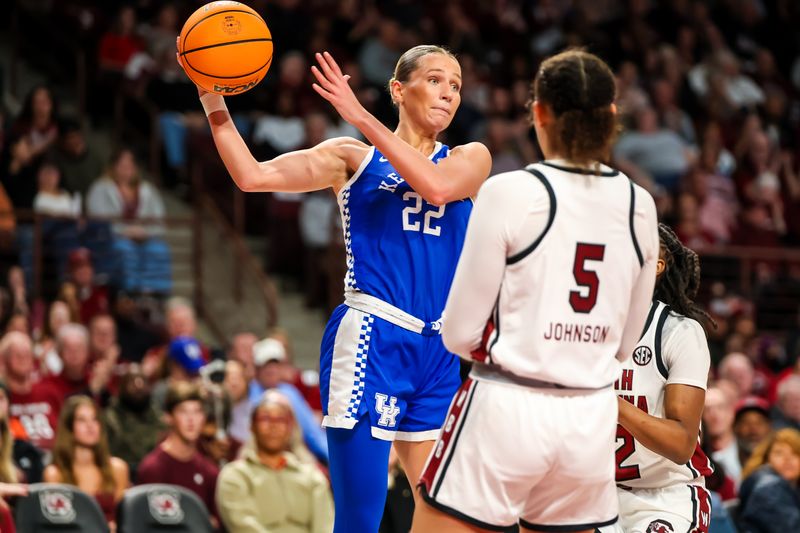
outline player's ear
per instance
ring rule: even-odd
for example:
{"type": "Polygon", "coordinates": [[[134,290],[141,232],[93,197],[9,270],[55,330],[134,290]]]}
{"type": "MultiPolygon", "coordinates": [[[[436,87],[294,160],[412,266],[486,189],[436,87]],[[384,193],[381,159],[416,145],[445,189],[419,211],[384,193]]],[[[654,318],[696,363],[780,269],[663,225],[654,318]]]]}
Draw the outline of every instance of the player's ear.
{"type": "Polygon", "coordinates": [[[403,93],[403,83],[394,78],[392,78],[389,83],[390,94],[393,104],[399,106],[402,101],[403,93]]]}
{"type": "Polygon", "coordinates": [[[550,122],[552,113],[548,105],[538,100],[534,100],[532,104],[533,121],[539,128],[543,128],[550,122]]]}
{"type": "Polygon", "coordinates": [[[666,267],[666,263],[664,259],[660,258],[657,261],[656,269],[656,273],[657,279],[664,272],[666,267]]]}

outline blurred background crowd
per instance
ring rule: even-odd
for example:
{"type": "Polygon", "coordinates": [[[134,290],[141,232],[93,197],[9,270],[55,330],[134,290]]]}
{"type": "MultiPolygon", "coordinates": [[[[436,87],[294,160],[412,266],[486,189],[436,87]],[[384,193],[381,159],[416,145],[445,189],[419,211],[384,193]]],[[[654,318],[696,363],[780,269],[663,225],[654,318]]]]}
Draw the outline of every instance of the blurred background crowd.
{"type": "MultiPolygon", "coordinates": [[[[209,337],[198,331],[198,322],[213,318],[196,297],[176,294],[175,249],[166,238],[172,204],[197,208],[201,185],[241,236],[263,243],[256,255],[285,295],[299,293],[307,307],[322,315],[341,302],[344,256],[336,202],[328,190],[309,194],[251,194],[231,210],[232,184],[218,161],[194,88],[174,61],[175,40],[183,20],[203,1],[16,0],[2,26],[3,45],[13,58],[0,69],[4,97],[0,114],[0,378],[0,531],[13,531],[13,502],[27,484],[43,481],[72,484],[95,497],[110,524],[129,485],[158,482],[181,486],[198,494],[220,531],[257,531],[252,524],[276,524],[276,531],[330,531],[332,512],[325,467],[327,455],[313,353],[294,353],[297,338],[280,328],[239,328],[209,337]],[[46,82],[26,85],[12,65],[22,60],[46,82]]],[[[342,66],[361,102],[389,127],[397,121],[385,86],[402,51],[419,43],[447,45],[459,58],[464,79],[461,108],[442,140],[451,145],[480,139],[493,153],[493,173],[516,169],[541,158],[528,119],[529,86],[541,59],[568,46],[583,46],[607,60],[616,74],[622,128],[609,162],[654,194],[660,215],[703,260],[702,302],[719,326],[708,332],[713,364],[704,417],[704,444],[718,471],[709,483],[742,531],[753,531],[758,516],[800,516],[799,470],[777,468],[774,450],[786,448],[800,465],[800,35],[800,3],[784,0],[250,0],[274,33],[275,55],[271,71],[257,88],[227,101],[238,127],[259,160],[342,135],[361,136],[312,91],[309,70],[312,53],[328,49],[342,66]],[[771,465],[789,489],[781,498],[760,492],[753,480],[771,465]]],[[[394,468],[383,531],[408,531],[412,504],[408,481],[394,468]]]]}

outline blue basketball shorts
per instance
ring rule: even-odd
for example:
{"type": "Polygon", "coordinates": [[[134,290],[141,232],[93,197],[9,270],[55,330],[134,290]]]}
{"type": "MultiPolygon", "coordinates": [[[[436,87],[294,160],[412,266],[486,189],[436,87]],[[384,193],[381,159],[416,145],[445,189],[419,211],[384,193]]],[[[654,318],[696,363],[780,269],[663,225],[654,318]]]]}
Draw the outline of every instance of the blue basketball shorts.
{"type": "Polygon", "coordinates": [[[451,400],[461,384],[458,357],[445,350],[439,334],[422,334],[411,331],[377,316],[342,304],[333,313],[326,327],[321,346],[320,383],[325,427],[352,429],[364,415],[368,413],[372,437],[384,440],[423,441],[436,439],[444,422],[451,400]]]}

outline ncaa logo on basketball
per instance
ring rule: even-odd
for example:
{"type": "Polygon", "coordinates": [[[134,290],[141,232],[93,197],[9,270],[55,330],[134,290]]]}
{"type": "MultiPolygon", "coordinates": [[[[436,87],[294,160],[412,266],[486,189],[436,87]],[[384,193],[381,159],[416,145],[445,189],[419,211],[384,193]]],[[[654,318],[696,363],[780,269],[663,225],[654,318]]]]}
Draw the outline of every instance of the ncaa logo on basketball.
{"type": "Polygon", "coordinates": [[[651,349],[647,346],[638,346],[633,352],[632,358],[635,363],[640,366],[644,366],[648,364],[651,360],[653,355],[651,349]]]}
{"type": "Polygon", "coordinates": [[[232,86],[223,86],[214,84],[213,91],[226,94],[235,94],[246,91],[258,84],[258,80],[252,80],[248,82],[243,84],[232,86]]]}
{"type": "Polygon", "coordinates": [[[175,491],[165,490],[155,490],[147,493],[148,506],[151,515],[159,524],[176,524],[181,522],[185,516],[181,506],[179,494],[175,491]]]}
{"type": "Polygon", "coordinates": [[[45,490],[39,493],[39,500],[41,509],[44,516],[49,522],[56,524],[63,524],[72,523],[76,517],[76,512],[72,502],[72,494],[68,492],[59,490],[45,490]]]}
{"type": "Polygon", "coordinates": [[[241,31],[241,23],[235,16],[229,15],[224,17],[222,24],[223,27],[223,31],[229,35],[238,35],[241,31]]]}

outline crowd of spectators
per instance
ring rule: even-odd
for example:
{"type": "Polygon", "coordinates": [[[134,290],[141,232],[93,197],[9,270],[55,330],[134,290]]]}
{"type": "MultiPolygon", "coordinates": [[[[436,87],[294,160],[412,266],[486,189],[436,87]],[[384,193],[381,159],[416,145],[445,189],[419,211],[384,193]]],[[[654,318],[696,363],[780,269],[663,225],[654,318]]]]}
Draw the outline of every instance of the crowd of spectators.
{"type": "MultiPolygon", "coordinates": [[[[87,326],[67,316],[46,350],[25,331],[7,331],[0,341],[0,423],[5,429],[0,447],[9,451],[0,455],[0,482],[20,487],[37,482],[68,483],[93,496],[113,528],[117,506],[130,484],[167,483],[195,492],[208,510],[215,528],[239,531],[253,523],[271,523],[279,527],[301,527],[318,533],[330,529],[333,505],[326,477],[327,449],[322,428],[318,387],[306,383],[291,361],[285,334],[278,330],[262,340],[249,331],[234,335],[226,352],[213,351],[196,340],[196,322],[191,304],[175,297],[166,304],[166,332],[150,336],[150,346],[132,358],[124,355],[113,316],[103,312],[92,316],[87,326]],[[285,499],[267,506],[252,503],[267,492],[285,499]],[[264,481],[255,485],[246,481],[252,475],[264,481]]],[[[0,512],[10,512],[6,503],[2,502],[0,512]]]]}
{"type": "MultiPolygon", "coordinates": [[[[0,261],[7,280],[0,294],[0,494],[20,494],[20,484],[46,480],[73,484],[95,497],[113,525],[115,507],[129,485],[163,481],[193,490],[205,504],[215,525],[233,532],[269,523],[279,531],[329,531],[332,513],[318,390],[292,362],[291,341],[281,332],[239,332],[222,348],[200,343],[192,304],[171,298],[170,252],[163,239],[163,188],[186,195],[191,164],[205,166],[208,189],[232,187],[226,174],[212,175],[214,154],[195,90],[173,59],[180,22],[204,1],[161,2],[17,1],[23,13],[54,18],[89,55],[89,123],[107,127],[120,94],[156,113],[157,121],[142,120],[136,110],[114,116],[161,142],[160,181],[144,179],[145,144],[124,145],[106,159],[90,141],[82,117],[64,117],[51,87],[34,87],[16,113],[4,111],[0,139],[0,261]],[[43,291],[32,295],[34,268],[32,213],[47,215],[40,231],[46,245],[43,291]],[[141,307],[154,295],[161,303],[155,312],[141,307]]],[[[271,28],[276,49],[272,70],[258,87],[227,102],[238,127],[260,160],[341,135],[360,136],[312,91],[308,67],[314,51],[331,50],[363,104],[390,127],[397,119],[385,87],[400,53],[417,43],[441,43],[458,54],[464,82],[461,108],[442,140],[451,145],[482,139],[493,155],[493,173],[519,168],[540,157],[525,107],[540,59],[567,46],[583,46],[607,59],[617,77],[619,114],[623,128],[609,161],[655,195],[660,218],[674,227],[683,241],[701,253],[732,245],[793,249],[800,244],[800,4],[792,0],[473,0],[381,0],[251,0],[271,28]]],[[[708,331],[713,362],[704,418],[704,446],[718,469],[709,485],[744,529],[787,531],[800,514],[800,264],[769,258],[739,280],[704,278],[703,299],[717,327],[708,331]]],[[[336,199],[325,193],[258,195],[257,224],[267,227],[269,269],[302,286],[309,306],[329,309],[341,301],[342,249],[336,199]]],[[[407,531],[409,486],[395,467],[383,531],[407,531]]],[[[0,526],[6,531],[9,508],[0,499],[0,526]]]]}

